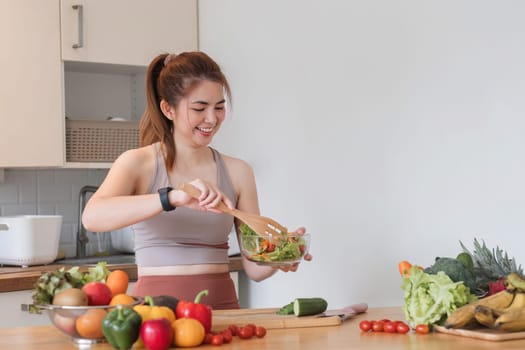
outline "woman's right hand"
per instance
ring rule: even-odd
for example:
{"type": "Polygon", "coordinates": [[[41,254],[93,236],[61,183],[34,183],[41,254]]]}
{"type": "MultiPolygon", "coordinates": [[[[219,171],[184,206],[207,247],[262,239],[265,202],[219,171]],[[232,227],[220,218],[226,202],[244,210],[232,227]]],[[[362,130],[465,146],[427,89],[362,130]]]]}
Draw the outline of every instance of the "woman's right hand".
{"type": "Polygon", "coordinates": [[[218,213],[223,213],[220,210],[215,208],[220,202],[224,202],[230,209],[234,208],[228,197],[223,194],[220,190],[213,185],[201,179],[196,179],[188,183],[196,187],[200,191],[200,195],[197,199],[183,191],[177,191],[180,192],[178,200],[180,205],[186,206],[197,210],[206,211],[210,211],[218,213]]]}

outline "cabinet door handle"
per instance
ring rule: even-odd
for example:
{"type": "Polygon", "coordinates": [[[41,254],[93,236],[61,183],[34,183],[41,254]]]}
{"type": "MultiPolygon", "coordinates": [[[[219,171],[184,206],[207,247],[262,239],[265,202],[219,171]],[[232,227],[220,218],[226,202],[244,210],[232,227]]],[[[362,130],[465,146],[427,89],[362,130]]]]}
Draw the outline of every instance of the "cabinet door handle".
{"type": "Polygon", "coordinates": [[[75,10],[78,10],[78,42],[72,45],[72,48],[76,49],[84,47],[83,46],[83,5],[74,5],[71,7],[75,10]]]}

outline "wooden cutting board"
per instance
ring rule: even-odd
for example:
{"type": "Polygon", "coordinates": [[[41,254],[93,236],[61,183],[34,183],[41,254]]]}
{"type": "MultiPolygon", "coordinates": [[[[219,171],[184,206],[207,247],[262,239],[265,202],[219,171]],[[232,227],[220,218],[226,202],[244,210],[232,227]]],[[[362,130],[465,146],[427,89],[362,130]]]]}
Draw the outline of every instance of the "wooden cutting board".
{"type": "Polygon", "coordinates": [[[298,317],[294,315],[277,315],[278,308],[261,308],[257,309],[245,309],[217,310],[213,310],[212,329],[219,330],[226,328],[231,324],[242,325],[252,323],[258,326],[263,326],[268,329],[312,327],[329,326],[337,326],[341,324],[342,320],[340,316],[330,316],[326,317],[312,316],[304,316],[298,317]]]}
{"type": "Polygon", "coordinates": [[[521,339],[525,339],[525,332],[505,332],[497,330],[487,328],[471,329],[448,329],[444,327],[434,325],[433,327],[437,332],[454,335],[477,339],[492,341],[501,341],[521,339]]]}

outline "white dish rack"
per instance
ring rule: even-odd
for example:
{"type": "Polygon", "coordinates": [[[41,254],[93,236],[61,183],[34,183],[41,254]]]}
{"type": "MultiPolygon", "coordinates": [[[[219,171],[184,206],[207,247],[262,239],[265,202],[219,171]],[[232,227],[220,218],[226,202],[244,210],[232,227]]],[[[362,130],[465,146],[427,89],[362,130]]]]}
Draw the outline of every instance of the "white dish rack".
{"type": "Polygon", "coordinates": [[[5,265],[27,266],[47,264],[55,261],[58,253],[62,219],[62,215],[20,215],[18,216],[10,216],[0,217],[0,264],[5,265]]]}

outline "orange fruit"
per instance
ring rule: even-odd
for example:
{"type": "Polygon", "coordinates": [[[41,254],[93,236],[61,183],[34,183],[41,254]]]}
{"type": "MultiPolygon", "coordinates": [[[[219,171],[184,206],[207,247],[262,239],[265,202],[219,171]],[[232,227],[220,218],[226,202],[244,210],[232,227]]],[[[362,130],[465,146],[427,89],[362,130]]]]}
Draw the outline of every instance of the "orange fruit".
{"type": "Polygon", "coordinates": [[[131,304],[135,302],[135,299],[131,296],[127,294],[123,293],[113,296],[109,304],[110,306],[114,306],[119,304],[124,305],[126,305],[131,304]]]}
{"type": "Polygon", "coordinates": [[[104,337],[102,329],[102,322],[105,317],[107,313],[104,309],[97,309],[90,309],[76,319],[75,325],[78,333],[81,337],[91,339],[98,339],[104,337]]]}
{"type": "Polygon", "coordinates": [[[174,338],[173,343],[178,347],[195,347],[201,345],[205,337],[205,330],[203,325],[196,319],[188,318],[183,317],[175,320],[170,324],[173,330],[173,334],[174,338]]]}
{"type": "Polygon", "coordinates": [[[121,270],[114,270],[109,273],[106,279],[105,284],[109,287],[111,291],[113,296],[120,294],[126,293],[128,288],[129,282],[129,276],[125,271],[121,270]]]}

